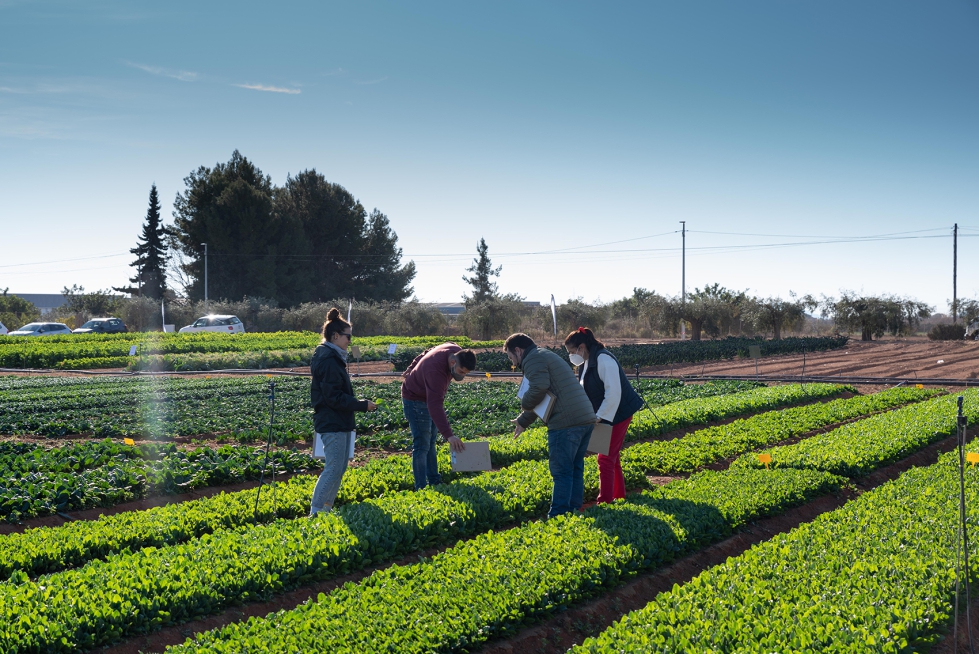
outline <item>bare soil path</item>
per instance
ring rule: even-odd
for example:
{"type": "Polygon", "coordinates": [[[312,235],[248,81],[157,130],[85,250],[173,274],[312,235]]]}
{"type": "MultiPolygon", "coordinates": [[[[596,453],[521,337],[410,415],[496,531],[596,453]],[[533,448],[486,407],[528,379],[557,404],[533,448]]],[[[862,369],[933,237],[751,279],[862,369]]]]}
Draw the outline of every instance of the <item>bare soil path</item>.
{"type": "MultiPolygon", "coordinates": [[[[921,338],[909,338],[868,342],[852,341],[844,348],[832,351],[764,357],[758,360],[758,374],[765,376],[793,376],[802,374],[805,358],[805,375],[813,376],[905,377],[973,379],[979,378],[979,341],[932,341],[921,338]]],[[[753,359],[735,359],[714,362],[651,366],[641,370],[647,374],[670,374],[674,376],[709,375],[755,375],[755,364],[753,359]]]]}

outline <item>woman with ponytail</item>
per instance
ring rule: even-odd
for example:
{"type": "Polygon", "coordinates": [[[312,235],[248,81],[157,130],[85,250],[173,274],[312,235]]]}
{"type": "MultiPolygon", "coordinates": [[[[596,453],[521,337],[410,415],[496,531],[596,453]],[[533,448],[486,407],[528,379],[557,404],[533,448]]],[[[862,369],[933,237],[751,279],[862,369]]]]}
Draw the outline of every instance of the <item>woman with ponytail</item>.
{"type": "Polygon", "coordinates": [[[566,337],[565,344],[571,363],[577,367],[579,380],[590,400],[597,416],[597,421],[613,425],[608,455],[597,454],[600,476],[600,491],[596,502],[607,503],[625,496],[625,484],[619,457],[626,433],[634,413],[641,408],[643,401],[629,383],[621,366],[615,358],[588,328],[580,327],[566,337]]]}
{"type": "Polygon", "coordinates": [[[324,469],[318,480],[313,493],[310,515],[329,512],[332,508],[352,451],[353,439],[351,435],[355,430],[355,411],[374,411],[378,406],[372,401],[359,399],[354,395],[346,364],[348,350],[352,336],[352,325],[343,319],[338,308],[331,308],[322,329],[323,340],[315,350],[311,362],[311,402],[314,409],[315,439],[322,441],[324,456],[324,469]]]}

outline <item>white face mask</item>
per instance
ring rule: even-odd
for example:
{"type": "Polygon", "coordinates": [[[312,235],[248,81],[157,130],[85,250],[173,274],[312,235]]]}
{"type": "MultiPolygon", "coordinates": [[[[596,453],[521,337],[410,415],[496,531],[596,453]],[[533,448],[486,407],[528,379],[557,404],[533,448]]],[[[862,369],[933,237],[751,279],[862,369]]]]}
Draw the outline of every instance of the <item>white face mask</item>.
{"type": "Polygon", "coordinates": [[[573,354],[569,354],[569,359],[572,365],[579,366],[583,364],[585,360],[582,356],[576,353],[571,353],[573,354]]]}

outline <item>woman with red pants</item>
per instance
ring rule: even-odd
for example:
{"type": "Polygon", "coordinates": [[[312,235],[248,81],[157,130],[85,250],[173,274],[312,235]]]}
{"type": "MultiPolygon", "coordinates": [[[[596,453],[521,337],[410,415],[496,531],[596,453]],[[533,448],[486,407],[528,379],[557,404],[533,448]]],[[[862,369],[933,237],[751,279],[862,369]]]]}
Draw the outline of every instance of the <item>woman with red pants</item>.
{"type": "Polygon", "coordinates": [[[615,358],[588,328],[580,327],[566,337],[565,344],[571,363],[577,367],[580,382],[589,398],[597,415],[597,421],[613,425],[608,455],[597,454],[600,473],[600,489],[597,502],[608,503],[625,496],[625,485],[619,456],[628,427],[631,422],[633,414],[641,408],[643,401],[629,383],[621,366],[615,358]]]}

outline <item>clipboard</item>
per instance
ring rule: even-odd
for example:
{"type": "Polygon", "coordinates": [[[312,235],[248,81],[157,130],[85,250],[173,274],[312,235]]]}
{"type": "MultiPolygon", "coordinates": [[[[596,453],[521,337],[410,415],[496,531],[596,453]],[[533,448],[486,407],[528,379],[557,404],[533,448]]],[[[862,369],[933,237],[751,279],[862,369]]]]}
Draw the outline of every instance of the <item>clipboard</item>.
{"type": "Polygon", "coordinates": [[[465,448],[462,452],[450,451],[450,455],[451,467],[454,472],[475,471],[487,471],[491,470],[491,459],[488,441],[471,441],[465,443],[465,448]]]}
{"type": "MultiPolygon", "coordinates": [[[[313,446],[313,458],[320,459],[325,459],[325,453],[323,443],[319,433],[314,433],[313,446]]],[[[352,430],[349,434],[349,441],[348,458],[353,460],[356,438],[356,432],[352,430]]]]}
{"type": "MultiPolygon", "coordinates": [[[[550,391],[546,391],[544,399],[536,406],[534,407],[533,412],[546,424],[551,414],[556,403],[557,396],[550,391]]],[[[518,399],[522,399],[524,395],[529,389],[529,382],[525,376],[522,380],[517,392],[518,399]]]]}
{"type": "Polygon", "coordinates": [[[598,423],[594,425],[586,451],[605,455],[609,454],[612,431],[612,425],[604,423],[598,423]]]}

